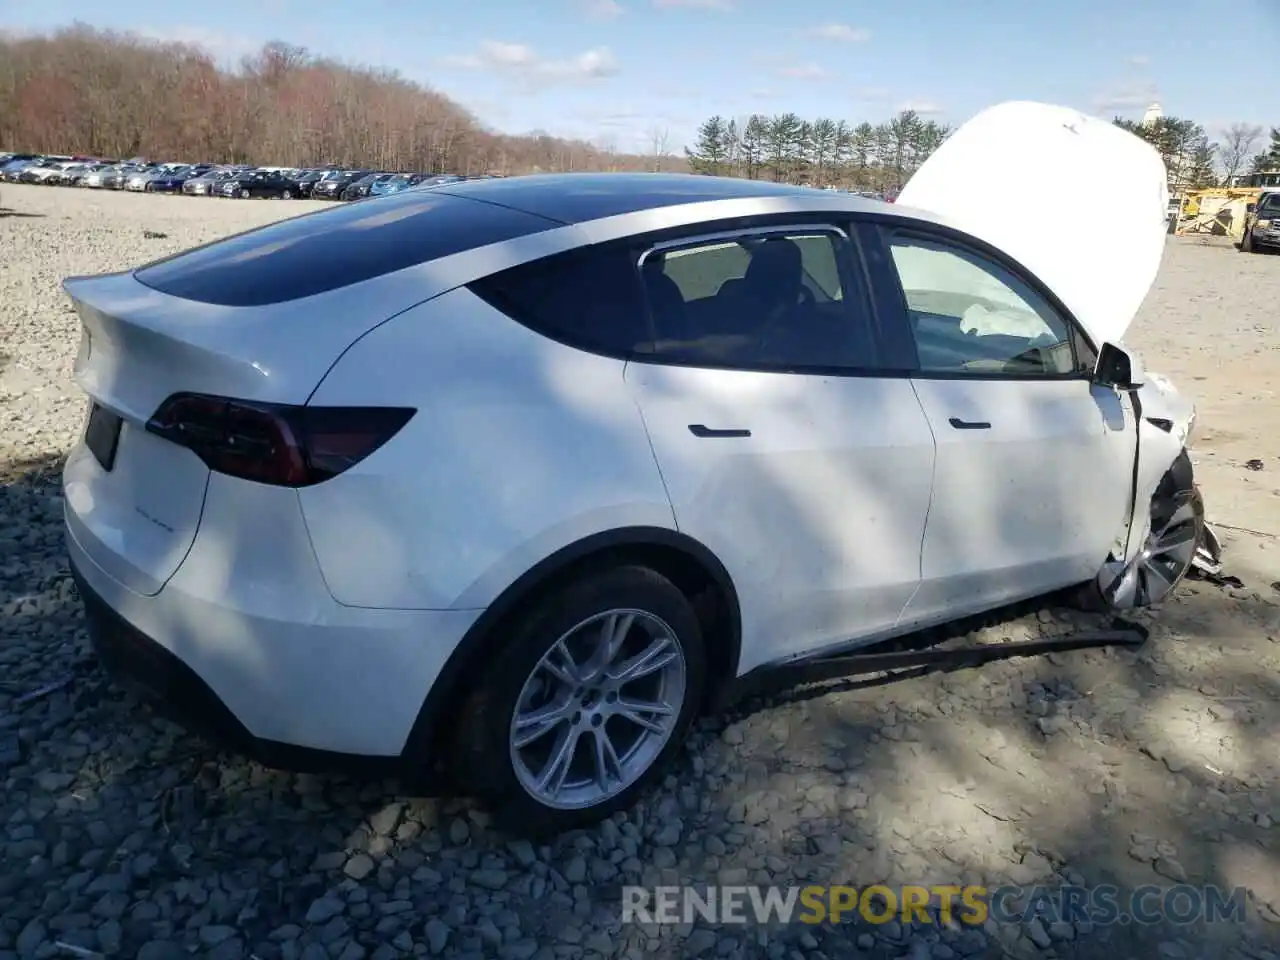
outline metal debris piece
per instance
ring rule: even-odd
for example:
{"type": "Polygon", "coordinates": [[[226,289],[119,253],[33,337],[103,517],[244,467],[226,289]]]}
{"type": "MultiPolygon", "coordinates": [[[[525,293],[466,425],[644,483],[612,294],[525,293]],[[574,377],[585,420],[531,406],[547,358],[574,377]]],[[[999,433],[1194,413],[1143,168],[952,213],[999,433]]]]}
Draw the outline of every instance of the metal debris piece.
{"type": "Polygon", "coordinates": [[[61,951],[89,960],[104,960],[104,954],[80,946],[56,940],[54,946],[61,951]]]}
{"type": "Polygon", "coordinates": [[[14,699],[12,706],[19,707],[58,691],[69,685],[74,680],[74,674],[69,674],[45,684],[14,699]]]}
{"type": "Polygon", "coordinates": [[[1261,471],[1264,467],[1264,462],[1260,459],[1255,458],[1248,460],[1245,464],[1246,468],[1253,471],[1261,471]]]}
{"type": "Polygon", "coordinates": [[[1203,534],[1192,562],[1192,572],[1196,578],[1222,587],[1244,588],[1243,582],[1237,577],[1223,573],[1221,542],[1210,525],[1206,523],[1203,529],[1203,534]]]}
{"type": "Polygon", "coordinates": [[[1208,576],[1216,576],[1221,574],[1222,568],[1222,549],[1221,542],[1216,533],[1209,524],[1205,522],[1200,543],[1193,558],[1192,565],[1197,571],[1208,576]]]}

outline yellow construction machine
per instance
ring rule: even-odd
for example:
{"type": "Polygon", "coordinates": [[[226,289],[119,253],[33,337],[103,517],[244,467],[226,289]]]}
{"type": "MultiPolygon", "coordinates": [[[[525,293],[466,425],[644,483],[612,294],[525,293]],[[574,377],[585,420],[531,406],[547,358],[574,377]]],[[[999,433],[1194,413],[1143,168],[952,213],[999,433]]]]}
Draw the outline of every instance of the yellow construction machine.
{"type": "Polygon", "coordinates": [[[1241,238],[1247,211],[1255,204],[1264,191],[1259,187],[1211,187],[1186,191],[1181,194],[1181,207],[1175,231],[1175,235],[1204,234],[1241,238]]]}

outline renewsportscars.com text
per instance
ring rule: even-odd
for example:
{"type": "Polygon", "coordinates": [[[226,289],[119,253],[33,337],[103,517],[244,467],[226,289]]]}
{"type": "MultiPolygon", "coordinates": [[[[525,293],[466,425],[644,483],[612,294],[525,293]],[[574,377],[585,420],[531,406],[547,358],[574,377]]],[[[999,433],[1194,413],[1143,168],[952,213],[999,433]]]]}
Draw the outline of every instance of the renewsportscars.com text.
{"type": "Polygon", "coordinates": [[[1127,892],[1113,885],[991,888],[976,885],[841,886],[770,887],[754,886],[622,888],[622,921],[649,924],[685,924],[699,921],[718,924],[775,923],[835,924],[859,920],[877,925],[895,920],[905,924],[930,922],[934,914],[944,923],[978,926],[988,922],[1017,924],[1040,918],[1043,923],[1142,924],[1242,923],[1245,919],[1246,892],[1243,887],[1231,889],[1183,884],[1169,887],[1143,886],[1127,892]]]}

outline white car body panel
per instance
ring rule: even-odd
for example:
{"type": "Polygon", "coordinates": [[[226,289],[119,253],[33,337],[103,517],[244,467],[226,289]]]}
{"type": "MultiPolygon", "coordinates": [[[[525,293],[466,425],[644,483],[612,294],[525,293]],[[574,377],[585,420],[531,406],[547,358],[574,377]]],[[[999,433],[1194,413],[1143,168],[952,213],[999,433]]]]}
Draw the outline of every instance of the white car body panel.
{"type": "Polygon", "coordinates": [[[355,609],[336,604],[325,587],[312,556],[295,491],[240,482],[214,474],[210,479],[204,522],[181,569],[156,597],[138,597],[92,558],[100,552],[74,523],[69,540],[72,561],[91,586],[120,616],[191,667],[254,736],[287,744],[367,756],[395,756],[403,747],[425,695],[446,658],[475,620],[475,611],[420,612],[355,609]]]}
{"type": "Polygon", "coordinates": [[[907,182],[897,202],[937,213],[961,229],[1005,251],[1053,290],[1097,344],[1122,339],[1156,277],[1167,240],[1167,171],[1156,149],[1111,122],[1061,106],[1015,101],[987,108],[959,127],[907,182]],[[1107,222],[1104,230],[1089,216],[1055,216],[1033,201],[1052,183],[1069,183],[1074,194],[1090,198],[1107,222]]]}
{"type": "Polygon", "coordinates": [[[1090,578],[1102,565],[1128,509],[1134,440],[1132,418],[1120,396],[1081,379],[1037,381],[917,378],[913,383],[939,441],[931,507],[921,555],[921,586],[903,618],[903,626],[971,613],[996,603],[1014,602],[1090,578]],[[990,429],[956,429],[951,419],[990,423],[990,429]]]}
{"type": "Polygon", "coordinates": [[[210,471],[194,453],[147,433],[140,422],[127,419],[121,429],[113,471],[105,472],[82,442],[68,455],[63,482],[68,526],[94,563],[129,590],[143,597],[158,594],[186,557],[200,524],[210,471]]]}
{"type": "Polygon", "coordinates": [[[919,558],[933,479],[933,433],[906,379],[807,376],[630,363],[626,378],[640,404],[680,530],[715,552],[735,584],[742,610],[741,671],[891,629],[919,584],[919,558]],[[749,438],[698,438],[688,429],[691,423],[718,429],[750,429],[749,438]]]}
{"type": "Polygon", "coordinates": [[[398,317],[362,339],[348,352],[315,392],[315,405],[409,405],[419,411],[390,443],[340,476],[298,491],[317,558],[337,601],[355,606],[441,609],[486,607],[521,574],[545,557],[592,534],[629,527],[674,528],[672,513],[638,409],[623,383],[623,362],[564,347],[526,329],[462,287],[398,317]]]}
{"type": "MultiPolygon", "coordinates": [[[[1108,341],[1119,346],[1156,277],[1167,241],[1168,173],[1156,149],[1106,120],[1065,107],[1016,100],[990,107],[960,126],[921,167],[902,190],[897,202],[936,214],[950,224],[1005,251],[1051,289],[1098,347],[1108,341]],[[1047,217],[1038,206],[1015,198],[1035,196],[1046,182],[1067,182],[1082,195],[1100,198],[1100,209],[1106,209],[1107,230],[1101,230],[1087,217],[1047,217]]],[[[1194,409],[1167,380],[1159,378],[1143,390],[1144,416],[1160,416],[1174,421],[1172,434],[1142,422],[1137,521],[1147,523],[1146,506],[1163,476],[1183,448],[1194,409]]],[[[1140,548],[1145,531],[1136,530],[1126,539],[1130,554],[1140,548]]]]}

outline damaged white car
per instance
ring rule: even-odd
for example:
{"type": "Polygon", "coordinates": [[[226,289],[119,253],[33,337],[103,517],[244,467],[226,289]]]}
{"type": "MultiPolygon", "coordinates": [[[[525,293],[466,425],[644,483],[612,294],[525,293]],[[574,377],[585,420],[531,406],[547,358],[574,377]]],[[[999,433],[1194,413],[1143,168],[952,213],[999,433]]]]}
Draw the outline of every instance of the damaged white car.
{"type": "Polygon", "coordinates": [[[1152,148],[1109,123],[1054,106],[1012,103],[985,112],[953,134],[893,204],[770,183],[693,176],[580,174],[471,181],[397,194],[284,221],[120,274],[66,280],[85,330],[75,375],[92,400],[83,440],[68,459],[64,481],[69,553],[103,662],[180,719],[276,766],[317,767],[361,757],[410,773],[449,772],[522,831],[539,834],[598,820],[631,803],[678,749],[696,713],[757,675],[1076,585],[1095,603],[1120,610],[1162,601],[1194,563],[1205,522],[1187,451],[1194,408],[1119,343],[1156,273],[1164,244],[1165,170],[1152,148]],[[1061,178],[1108,199],[1109,231],[1005,199],[1061,178]]]}

